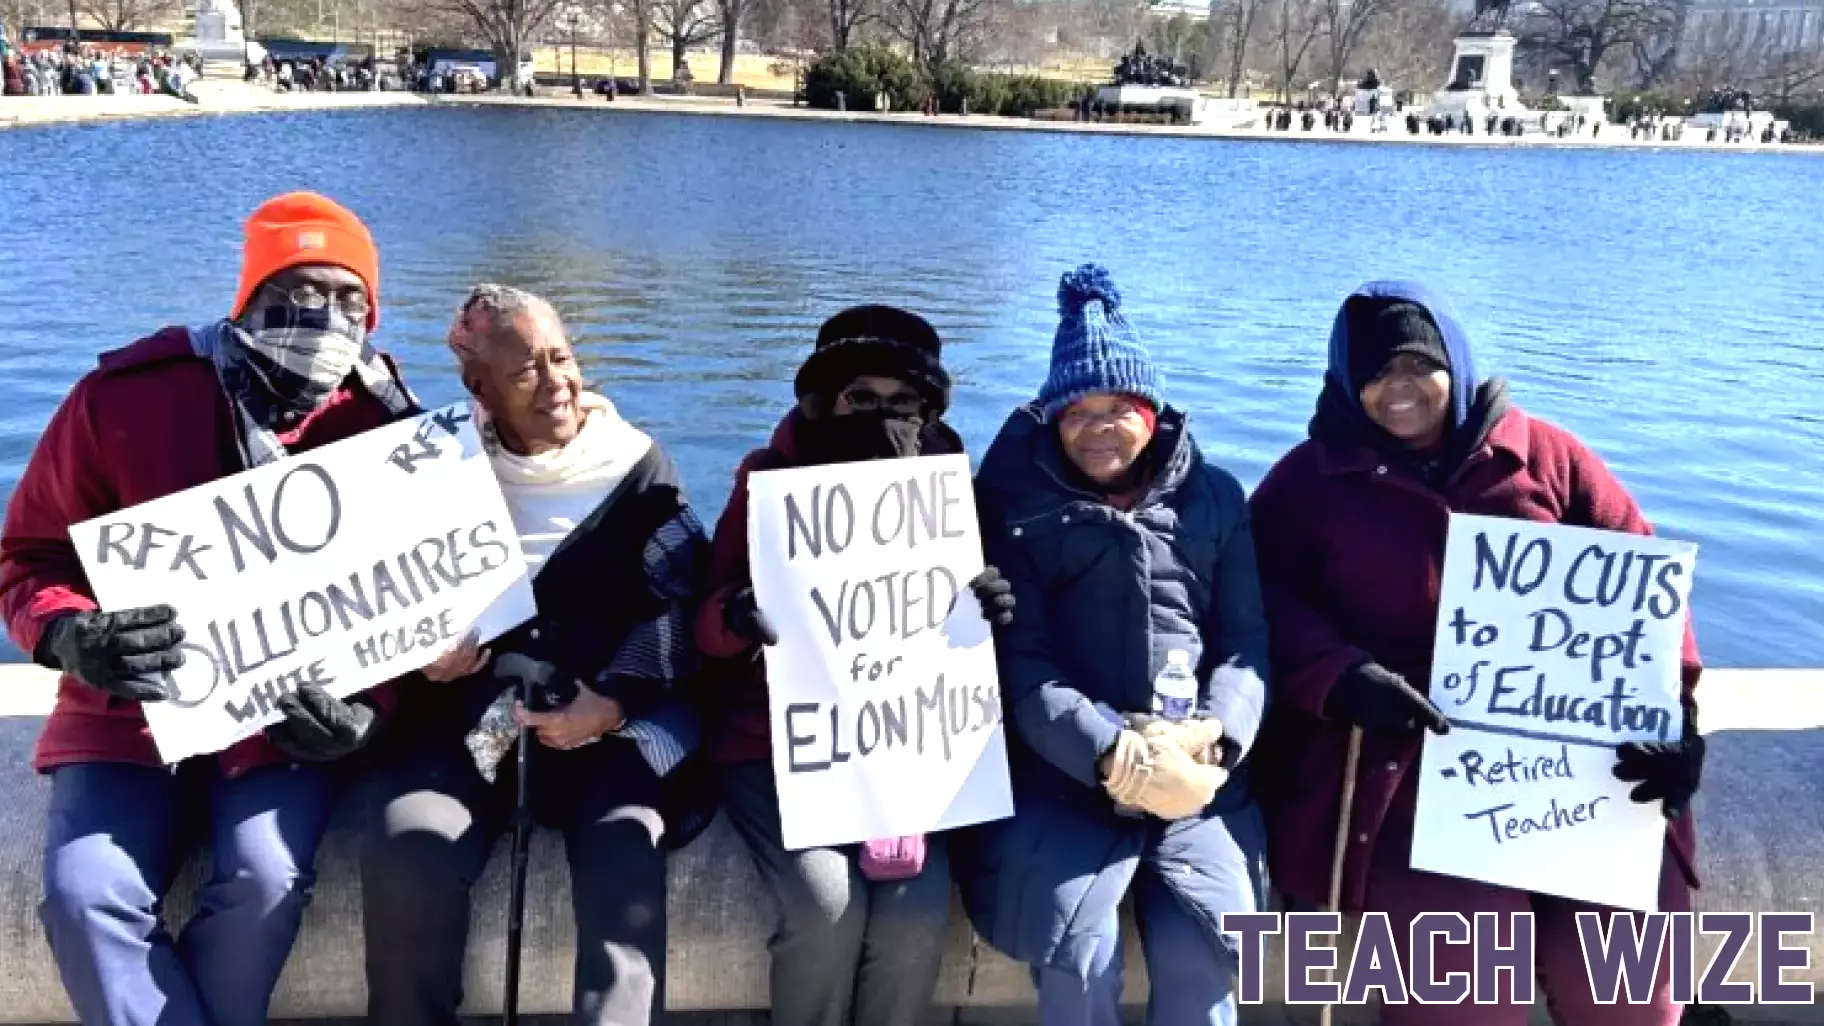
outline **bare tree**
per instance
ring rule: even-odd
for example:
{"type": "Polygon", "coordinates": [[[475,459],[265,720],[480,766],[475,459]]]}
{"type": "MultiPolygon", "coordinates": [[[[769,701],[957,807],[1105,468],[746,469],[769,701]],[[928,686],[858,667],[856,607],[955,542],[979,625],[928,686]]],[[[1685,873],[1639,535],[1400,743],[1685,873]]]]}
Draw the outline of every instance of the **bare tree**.
{"type": "Polygon", "coordinates": [[[1460,17],[1449,0],[1396,0],[1366,33],[1359,50],[1361,66],[1375,68],[1384,83],[1395,87],[1424,90],[1440,85],[1452,53],[1453,41],[1459,27],[1460,17]]]}
{"type": "Polygon", "coordinates": [[[732,84],[741,29],[750,0],[716,0],[720,18],[719,29],[722,41],[718,74],[718,83],[725,85],[732,84]]]}
{"type": "Polygon", "coordinates": [[[1558,58],[1572,70],[1578,93],[1589,94],[1595,92],[1597,76],[1611,56],[1627,55],[1637,43],[1647,45],[1670,34],[1680,0],[1533,0],[1522,28],[1523,44],[1558,58]]]}
{"type": "Polygon", "coordinates": [[[1383,17],[1394,4],[1394,0],[1319,0],[1319,17],[1328,46],[1327,78],[1331,85],[1332,95],[1339,95],[1349,60],[1375,21],[1383,17]]]}
{"type": "Polygon", "coordinates": [[[1766,106],[1776,108],[1788,106],[1801,98],[1815,98],[1824,86],[1824,44],[1814,43],[1804,49],[1783,49],[1770,55],[1763,63],[1760,72],[1756,77],[1756,90],[1766,106]]]}
{"type": "Polygon", "coordinates": [[[83,0],[81,8],[102,30],[113,32],[128,32],[150,23],[160,21],[173,12],[174,5],[166,0],[83,0]]]}
{"type": "Polygon", "coordinates": [[[719,30],[716,5],[709,0],[650,0],[653,26],[660,38],[670,44],[674,78],[686,62],[688,50],[716,38],[719,30]]]}
{"type": "Polygon", "coordinates": [[[927,68],[934,68],[950,60],[963,58],[978,42],[992,12],[992,0],[885,0],[884,19],[890,32],[910,47],[914,60],[927,68]]]}
{"type": "Polygon", "coordinates": [[[1193,20],[1186,14],[1180,12],[1166,18],[1152,17],[1146,34],[1151,51],[1180,63],[1186,63],[1196,58],[1203,34],[1203,25],[1193,20]]]}
{"type": "Polygon", "coordinates": [[[1320,0],[1267,0],[1268,29],[1284,102],[1293,100],[1293,87],[1299,72],[1323,28],[1320,0]]]}
{"type": "Polygon", "coordinates": [[[1220,0],[1212,15],[1212,21],[1217,23],[1216,30],[1223,44],[1218,56],[1226,58],[1227,70],[1226,80],[1228,97],[1236,98],[1247,69],[1247,59],[1256,22],[1261,11],[1267,0],[1220,0]]]}
{"type": "Polygon", "coordinates": [[[462,17],[493,51],[501,83],[510,91],[518,93],[532,84],[521,63],[531,56],[536,41],[559,8],[565,5],[566,0],[432,0],[433,7],[462,17]]]}
{"type": "Polygon", "coordinates": [[[860,27],[879,16],[873,0],[828,0],[832,47],[838,52],[848,49],[860,27]]]}

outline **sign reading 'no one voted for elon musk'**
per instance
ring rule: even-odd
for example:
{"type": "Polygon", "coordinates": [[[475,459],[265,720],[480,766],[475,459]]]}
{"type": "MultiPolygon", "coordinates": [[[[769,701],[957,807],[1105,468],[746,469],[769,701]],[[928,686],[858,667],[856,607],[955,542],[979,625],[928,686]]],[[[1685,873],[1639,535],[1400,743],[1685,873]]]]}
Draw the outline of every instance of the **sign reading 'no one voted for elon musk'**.
{"type": "Polygon", "coordinates": [[[766,653],[773,752],[785,846],[790,850],[938,831],[1006,817],[1013,814],[992,635],[966,585],[984,566],[967,459],[961,455],[875,461],[754,473],[749,480],[749,556],[757,601],[781,637],[766,653]]]}
{"type": "Polygon", "coordinates": [[[1450,522],[1430,694],[1452,722],[1451,734],[1425,738],[1412,855],[1414,868],[1622,908],[1655,911],[1666,825],[1659,803],[1637,804],[1628,799],[1634,785],[1613,778],[1617,745],[1632,741],[1676,741],[1682,736],[1681,653],[1697,547],[1667,539],[1499,518],[1453,515],[1450,522]]]}
{"type": "Polygon", "coordinates": [[[225,748],[278,719],[276,700],[303,684],[316,684],[341,698],[426,665],[473,628],[486,641],[530,617],[535,606],[513,524],[465,404],[457,405],[373,430],[324,447],[74,526],[69,530],[97,600],[105,610],[169,603],[186,631],[184,666],[168,675],[174,698],[146,705],[145,712],[160,754],[167,763],[225,748]]]}

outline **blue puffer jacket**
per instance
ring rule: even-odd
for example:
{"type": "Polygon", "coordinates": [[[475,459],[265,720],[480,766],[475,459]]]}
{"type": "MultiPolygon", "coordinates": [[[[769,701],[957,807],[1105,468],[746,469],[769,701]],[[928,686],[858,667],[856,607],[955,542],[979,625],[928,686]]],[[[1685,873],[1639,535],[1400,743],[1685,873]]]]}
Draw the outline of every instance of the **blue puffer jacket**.
{"type": "Polygon", "coordinates": [[[1119,713],[1152,711],[1153,681],[1173,648],[1188,651],[1202,683],[1200,710],[1219,719],[1245,759],[1264,713],[1267,682],[1267,633],[1244,494],[1234,477],[1205,461],[1178,412],[1169,408],[1160,415],[1154,445],[1161,447],[1162,465],[1144,496],[1126,513],[1074,484],[1053,429],[1028,406],[1013,413],[988,451],[976,480],[987,559],[1012,582],[1017,601],[1015,622],[996,638],[1015,786],[1016,818],[967,832],[957,869],[967,908],[979,932],[1000,950],[1022,961],[1054,965],[1084,964],[1142,861],[1155,868],[1221,945],[1217,923],[1222,912],[1251,910],[1261,899],[1262,832],[1241,764],[1203,816],[1169,824],[1117,815],[1095,768],[1119,734],[1119,713]]]}

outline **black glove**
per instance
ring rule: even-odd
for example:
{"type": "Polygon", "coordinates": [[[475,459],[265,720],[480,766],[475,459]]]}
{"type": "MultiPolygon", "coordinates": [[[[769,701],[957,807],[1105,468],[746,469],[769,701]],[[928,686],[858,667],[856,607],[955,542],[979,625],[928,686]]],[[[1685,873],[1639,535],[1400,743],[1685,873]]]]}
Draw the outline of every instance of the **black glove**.
{"type": "Polygon", "coordinates": [[[1631,800],[1640,804],[1662,799],[1664,815],[1671,820],[1676,820],[1684,813],[1700,784],[1702,767],[1705,755],[1705,741],[1697,731],[1695,705],[1688,700],[1685,704],[1685,730],[1679,742],[1631,742],[1617,747],[1618,761],[1612,772],[1617,779],[1638,784],[1630,793],[1631,800]]]}
{"type": "Polygon", "coordinates": [[[332,696],[320,686],[307,684],[280,699],[277,706],[286,718],[266,728],[266,738],[288,755],[303,761],[330,761],[349,755],[366,745],[373,735],[380,719],[370,703],[358,697],[348,703],[332,696]]]}
{"type": "Polygon", "coordinates": [[[1004,627],[1013,623],[1015,603],[1011,585],[996,567],[990,565],[968,583],[968,587],[978,601],[984,618],[994,625],[1004,627]]]}
{"type": "Polygon", "coordinates": [[[764,613],[758,607],[754,589],[749,585],[731,595],[724,608],[724,625],[729,632],[748,641],[770,646],[778,644],[779,636],[764,613]]]}
{"type": "Polygon", "coordinates": [[[1325,706],[1327,714],[1370,730],[1409,731],[1424,728],[1441,735],[1449,733],[1450,722],[1431,701],[1400,676],[1370,660],[1344,673],[1333,686],[1325,706]]]}
{"type": "Polygon", "coordinates": [[[172,606],[160,605],[112,612],[84,611],[58,617],[45,629],[34,655],[34,661],[48,668],[62,670],[88,686],[123,699],[145,702],[160,701],[171,697],[163,673],[183,666],[185,656],[178,647],[186,637],[172,606]]]}

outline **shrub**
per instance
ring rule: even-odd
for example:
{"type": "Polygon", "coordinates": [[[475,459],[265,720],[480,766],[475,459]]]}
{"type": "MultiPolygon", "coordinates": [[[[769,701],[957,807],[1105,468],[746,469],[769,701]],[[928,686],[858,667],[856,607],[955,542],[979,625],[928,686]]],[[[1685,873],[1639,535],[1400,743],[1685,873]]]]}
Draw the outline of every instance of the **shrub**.
{"type": "Polygon", "coordinates": [[[889,97],[895,110],[919,109],[930,93],[930,85],[922,71],[912,61],[893,50],[883,47],[853,47],[845,51],[821,56],[806,69],[805,83],[806,99],[811,107],[837,109],[837,93],[845,93],[849,110],[872,110],[879,95],[883,93],[889,97]]]}

